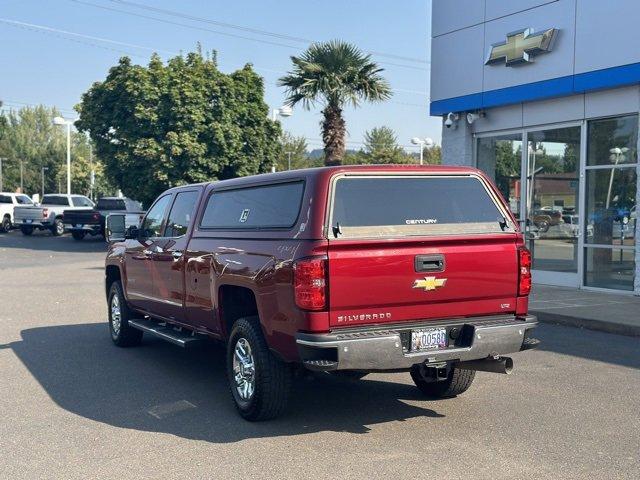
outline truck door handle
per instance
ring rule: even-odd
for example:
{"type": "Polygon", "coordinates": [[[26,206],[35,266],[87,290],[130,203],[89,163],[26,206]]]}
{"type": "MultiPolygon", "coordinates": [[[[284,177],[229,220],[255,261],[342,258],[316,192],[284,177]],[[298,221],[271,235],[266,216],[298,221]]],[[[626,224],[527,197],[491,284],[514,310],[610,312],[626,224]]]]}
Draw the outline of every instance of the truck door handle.
{"type": "Polygon", "coordinates": [[[445,267],[445,260],[443,254],[434,254],[430,255],[417,255],[415,258],[415,272],[440,272],[444,271],[445,267]]]}

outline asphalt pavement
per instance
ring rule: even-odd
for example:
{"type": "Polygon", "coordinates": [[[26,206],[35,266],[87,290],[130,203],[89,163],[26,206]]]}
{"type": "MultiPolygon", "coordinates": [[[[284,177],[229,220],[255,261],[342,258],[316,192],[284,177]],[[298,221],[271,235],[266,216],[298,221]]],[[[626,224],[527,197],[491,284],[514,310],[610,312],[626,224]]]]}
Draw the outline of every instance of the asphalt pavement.
{"type": "Polygon", "coordinates": [[[0,479],[121,479],[324,478],[551,479],[635,479],[640,478],[640,339],[544,323],[536,334],[543,342],[540,350],[514,354],[515,372],[509,376],[479,372],[471,389],[459,398],[441,401],[424,401],[407,374],[372,374],[359,381],[327,377],[298,380],[289,414],[275,421],[249,424],[235,414],[224,374],[224,352],[218,345],[188,352],[148,337],[139,348],[119,349],[112,345],[108,335],[103,283],[104,242],[92,238],[79,243],[67,236],[55,238],[45,233],[26,238],[16,232],[0,235],[0,479]]]}

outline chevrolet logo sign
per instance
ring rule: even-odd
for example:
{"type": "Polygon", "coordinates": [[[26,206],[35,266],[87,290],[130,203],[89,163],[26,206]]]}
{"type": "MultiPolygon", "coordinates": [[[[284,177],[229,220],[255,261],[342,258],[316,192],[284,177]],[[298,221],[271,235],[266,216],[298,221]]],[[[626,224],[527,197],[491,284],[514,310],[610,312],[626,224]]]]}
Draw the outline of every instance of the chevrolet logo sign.
{"type": "Polygon", "coordinates": [[[505,66],[511,66],[519,64],[533,62],[532,57],[539,54],[551,51],[558,29],[552,28],[535,34],[532,29],[527,28],[523,30],[518,31],[508,34],[505,42],[493,44],[486,59],[485,64],[490,65],[505,62],[505,66]]]}
{"type": "Polygon", "coordinates": [[[418,288],[420,289],[424,289],[424,291],[431,291],[444,286],[447,280],[445,277],[440,279],[433,276],[429,277],[424,277],[424,279],[415,280],[413,287],[414,289],[418,288]]]}

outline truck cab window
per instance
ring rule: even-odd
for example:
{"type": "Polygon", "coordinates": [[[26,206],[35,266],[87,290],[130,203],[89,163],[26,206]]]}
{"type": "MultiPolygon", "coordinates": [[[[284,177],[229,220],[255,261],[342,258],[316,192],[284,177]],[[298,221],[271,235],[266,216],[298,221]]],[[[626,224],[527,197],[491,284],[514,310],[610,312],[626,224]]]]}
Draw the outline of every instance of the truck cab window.
{"type": "Polygon", "coordinates": [[[199,195],[199,191],[188,191],[178,193],[169,214],[164,237],[178,237],[185,235],[191,222],[192,222],[195,205],[199,195]]]}
{"type": "Polygon", "coordinates": [[[173,195],[165,195],[159,199],[149,211],[142,224],[141,235],[144,238],[149,238],[160,237],[162,233],[162,226],[166,210],[173,195]]]}
{"type": "Polygon", "coordinates": [[[80,196],[78,197],[72,197],[73,206],[76,207],[93,207],[93,202],[86,197],[80,196]]]}

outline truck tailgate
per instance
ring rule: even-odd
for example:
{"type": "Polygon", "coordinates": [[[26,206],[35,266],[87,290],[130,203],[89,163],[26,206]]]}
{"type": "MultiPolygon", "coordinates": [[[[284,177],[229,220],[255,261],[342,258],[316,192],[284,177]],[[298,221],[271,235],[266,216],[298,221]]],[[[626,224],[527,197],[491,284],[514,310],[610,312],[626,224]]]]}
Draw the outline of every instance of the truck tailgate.
{"type": "Polygon", "coordinates": [[[39,207],[31,206],[16,206],[14,209],[14,217],[16,223],[21,222],[25,220],[37,221],[41,221],[43,218],[43,208],[39,207]]]}
{"type": "Polygon", "coordinates": [[[333,242],[329,249],[330,322],[332,326],[390,322],[513,313],[516,309],[518,262],[515,235],[497,235],[478,238],[425,240],[416,240],[397,242],[371,241],[354,243],[348,242],[333,242]],[[437,271],[431,270],[441,258],[443,267],[437,271]]]}

